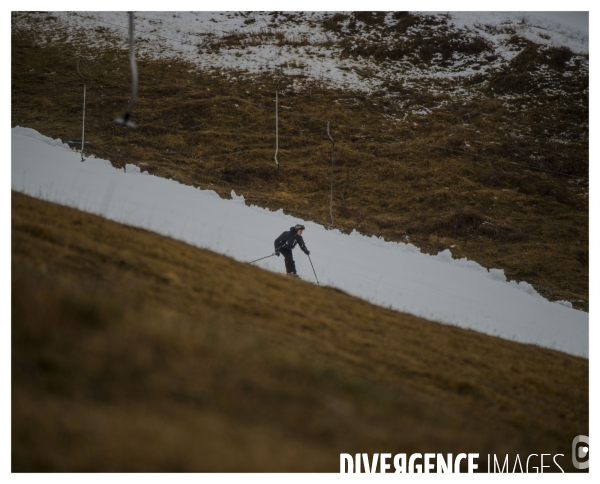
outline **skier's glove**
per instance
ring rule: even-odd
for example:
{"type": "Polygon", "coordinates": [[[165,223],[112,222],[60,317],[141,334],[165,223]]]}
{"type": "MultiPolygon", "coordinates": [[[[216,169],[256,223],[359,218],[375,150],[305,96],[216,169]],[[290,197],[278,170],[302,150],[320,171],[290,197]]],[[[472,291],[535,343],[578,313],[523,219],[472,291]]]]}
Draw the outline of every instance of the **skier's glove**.
{"type": "Polygon", "coordinates": [[[305,252],[307,256],[310,255],[310,251],[308,250],[305,251],[305,252]]]}
{"type": "Polygon", "coordinates": [[[279,249],[276,249],[275,251],[275,255],[279,256],[278,257],[280,256],[280,252],[279,249]]]}

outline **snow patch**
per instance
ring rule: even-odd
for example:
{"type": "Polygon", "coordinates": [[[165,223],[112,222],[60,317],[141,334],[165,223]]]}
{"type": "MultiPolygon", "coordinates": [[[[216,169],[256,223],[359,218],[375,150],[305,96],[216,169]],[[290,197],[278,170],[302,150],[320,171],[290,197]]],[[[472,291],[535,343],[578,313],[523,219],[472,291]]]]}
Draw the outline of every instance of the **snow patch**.
{"type": "MultiPolygon", "coordinates": [[[[356,229],[347,235],[337,230],[328,230],[321,225],[286,215],[281,209],[274,212],[264,208],[246,205],[244,197],[232,191],[230,200],[221,199],[213,190],[203,190],[151,175],[137,176],[112,167],[107,160],[89,158],[82,162],[79,152],[71,150],[59,140],[52,140],[30,129],[17,127],[12,129],[11,158],[11,185],[13,190],[103,216],[122,223],[150,230],[247,262],[272,253],[274,238],[297,223],[306,225],[304,236],[320,284],[334,286],[350,294],[380,305],[437,321],[521,342],[534,344],[585,357],[589,354],[589,314],[571,308],[566,301],[553,303],[543,298],[526,282],[507,282],[503,269],[487,269],[465,259],[454,260],[449,248],[434,256],[426,255],[410,243],[388,242],[378,237],[361,235],[356,229]]],[[[309,259],[296,250],[296,265],[299,273],[312,279],[313,273],[309,259]]],[[[283,260],[268,258],[256,264],[265,270],[284,272],[283,260]]]]}
{"type": "MultiPolygon", "coordinates": [[[[137,166],[133,164],[126,164],[125,167],[125,172],[128,174],[142,174],[142,173],[141,169],[137,166]]],[[[144,174],[147,174],[149,172],[144,172],[144,174]]]]}
{"type": "Polygon", "coordinates": [[[235,203],[237,203],[245,206],[245,200],[243,195],[237,196],[234,190],[232,190],[231,193],[231,200],[235,203]]]}
{"type": "Polygon", "coordinates": [[[564,300],[559,300],[561,301],[554,301],[555,304],[558,304],[568,308],[572,308],[572,303],[568,301],[564,300]]]}
{"type": "Polygon", "coordinates": [[[532,285],[524,281],[520,281],[518,284],[516,281],[510,281],[509,283],[510,285],[519,289],[533,296],[541,297],[533,287],[532,285]]]}

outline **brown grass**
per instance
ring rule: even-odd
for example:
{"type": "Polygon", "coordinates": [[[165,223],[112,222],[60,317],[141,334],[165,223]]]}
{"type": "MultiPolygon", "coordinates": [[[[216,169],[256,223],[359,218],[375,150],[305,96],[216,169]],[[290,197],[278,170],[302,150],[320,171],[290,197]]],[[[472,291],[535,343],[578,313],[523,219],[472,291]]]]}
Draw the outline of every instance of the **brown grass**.
{"type": "Polygon", "coordinates": [[[349,19],[348,15],[341,13],[336,13],[331,16],[322,22],[322,25],[324,29],[333,31],[338,32],[342,29],[344,22],[349,19]]]}
{"type": "MultiPolygon", "coordinates": [[[[335,121],[331,129],[337,144],[333,209],[336,227],[348,232],[354,229],[398,241],[409,240],[430,254],[451,247],[455,257],[467,257],[487,267],[503,268],[509,278],[520,279],[525,264],[534,264],[540,269],[526,279],[547,298],[572,300],[577,308],[588,309],[588,266],[581,263],[580,252],[588,252],[588,207],[587,184],[501,162],[515,162],[586,177],[588,170],[588,145],[582,129],[569,123],[587,122],[588,113],[574,104],[583,96],[580,76],[564,81],[563,89],[572,89],[572,98],[559,98],[540,94],[532,104],[528,95],[508,101],[498,101],[485,76],[481,76],[479,99],[438,107],[447,94],[438,96],[394,82],[386,84],[395,99],[383,91],[367,96],[349,89],[328,89],[316,79],[297,77],[305,86],[301,91],[290,86],[295,77],[287,73],[281,82],[280,111],[278,159],[282,169],[274,168],[274,88],[277,75],[272,73],[252,76],[240,72],[198,71],[194,65],[173,59],[167,61],[139,59],[140,87],[133,118],[140,126],[136,131],[124,131],[111,122],[123,114],[129,95],[130,78],[126,53],[117,49],[94,50],[75,34],[71,43],[48,43],[42,47],[33,33],[12,32],[12,124],[31,127],[50,137],[81,137],[82,83],[75,70],[76,58],[83,57],[82,69],[89,78],[86,117],[87,152],[110,160],[116,166],[143,162],[150,173],[191,185],[213,189],[226,198],[233,189],[251,203],[329,225],[330,147],[325,123],[290,115],[294,113],[335,121]],[[473,226],[473,220],[459,220],[465,213],[477,213],[480,220],[504,229],[494,230],[473,226]],[[374,134],[339,125],[373,128],[374,134]],[[426,116],[412,113],[425,107],[432,112],[426,116]],[[449,223],[470,229],[448,230],[449,223]],[[468,153],[491,157],[486,160],[468,153]]],[[[427,18],[398,14],[398,22],[426,22],[427,18]]],[[[497,77],[524,74],[508,70],[497,77]]],[[[364,13],[376,24],[379,14],[364,13]]],[[[449,93],[458,86],[451,84],[443,86],[449,93]]],[[[448,46],[458,48],[452,38],[447,38],[448,46]]],[[[567,57],[557,52],[557,63],[567,57]]]]}
{"type": "Polygon", "coordinates": [[[561,453],[569,457],[572,437],[588,433],[588,361],[551,350],[519,344],[373,306],[340,291],[288,278],[146,231],[124,226],[93,215],[12,193],[12,472],[67,471],[339,471],[339,453],[378,452],[480,452],[483,471],[486,453],[525,457],[531,453],[561,453]]]}

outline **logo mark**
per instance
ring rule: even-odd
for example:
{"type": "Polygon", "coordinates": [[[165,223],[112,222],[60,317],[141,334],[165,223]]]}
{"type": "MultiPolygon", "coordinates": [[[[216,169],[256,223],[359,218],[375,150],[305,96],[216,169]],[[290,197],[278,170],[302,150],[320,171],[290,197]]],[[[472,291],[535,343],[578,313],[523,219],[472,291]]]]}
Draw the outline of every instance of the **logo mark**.
{"type": "Polygon", "coordinates": [[[579,435],[573,439],[572,446],[572,457],[573,465],[578,469],[583,470],[589,468],[589,437],[584,435],[579,435]]]}

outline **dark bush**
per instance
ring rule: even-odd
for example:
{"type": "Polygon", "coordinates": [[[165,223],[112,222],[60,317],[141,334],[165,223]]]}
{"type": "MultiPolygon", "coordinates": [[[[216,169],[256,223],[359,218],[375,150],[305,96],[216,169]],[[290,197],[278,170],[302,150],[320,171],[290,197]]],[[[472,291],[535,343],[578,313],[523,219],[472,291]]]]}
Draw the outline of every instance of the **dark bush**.
{"type": "Polygon", "coordinates": [[[342,42],[342,57],[346,57],[351,56],[356,59],[359,56],[364,57],[370,57],[380,61],[389,58],[395,60],[399,60],[408,52],[401,46],[391,49],[380,43],[371,44],[364,42],[364,41],[356,45],[352,45],[350,41],[342,42]]]}
{"type": "Polygon", "coordinates": [[[485,172],[481,172],[476,176],[476,181],[488,187],[498,188],[506,186],[506,177],[504,173],[496,169],[491,169],[485,172]]]}
{"type": "Polygon", "coordinates": [[[448,137],[450,138],[446,138],[445,147],[449,149],[456,150],[464,150],[465,148],[464,140],[462,138],[456,137],[448,137]]]}
{"type": "Polygon", "coordinates": [[[392,18],[396,19],[394,20],[399,20],[403,18],[411,16],[411,14],[407,11],[397,11],[392,14],[392,18]]]}
{"type": "Polygon", "coordinates": [[[424,43],[420,49],[419,54],[421,58],[425,63],[429,64],[431,61],[433,57],[436,52],[435,46],[430,43],[424,43]]]}
{"type": "Polygon", "coordinates": [[[547,53],[549,56],[548,64],[553,68],[560,71],[564,70],[566,63],[570,61],[574,54],[568,47],[552,47],[547,53]]]}
{"type": "Polygon", "coordinates": [[[551,161],[551,169],[563,173],[585,177],[588,177],[589,173],[589,163],[587,157],[577,153],[573,153],[569,155],[552,156],[550,159],[551,161]]]}
{"type": "Polygon", "coordinates": [[[511,242],[523,241],[529,239],[529,235],[522,229],[509,224],[501,224],[483,223],[477,228],[476,233],[491,238],[511,242]]]}
{"type": "Polygon", "coordinates": [[[534,44],[529,44],[509,63],[514,72],[521,73],[529,72],[533,71],[538,70],[539,61],[538,56],[538,47],[534,44]]]}
{"type": "Polygon", "coordinates": [[[466,40],[457,33],[451,34],[443,34],[425,39],[418,37],[414,38],[413,45],[416,47],[420,45],[420,51],[421,57],[425,62],[429,62],[435,53],[441,54],[443,60],[448,60],[452,58],[454,53],[472,56],[476,56],[486,51],[493,52],[491,45],[481,37],[470,38],[466,40]]]}
{"type": "Polygon", "coordinates": [[[431,234],[458,237],[465,236],[474,232],[478,229],[485,220],[485,216],[476,210],[470,207],[460,207],[450,212],[439,215],[426,214],[422,214],[418,216],[417,220],[411,220],[405,227],[406,232],[410,234],[416,234],[429,235],[431,234]]]}
{"type": "Polygon", "coordinates": [[[508,70],[504,70],[495,73],[490,77],[488,86],[493,89],[495,93],[507,93],[507,92],[523,94],[527,92],[533,92],[539,89],[539,85],[527,72],[523,73],[515,73],[508,70]]]}
{"type": "Polygon", "coordinates": [[[265,165],[256,165],[252,166],[247,164],[242,164],[236,167],[227,167],[222,170],[222,178],[226,181],[230,183],[236,182],[242,184],[248,184],[254,181],[260,180],[267,181],[273,178],[277,174],[276,169],[271,166],[265,165]]]}
{"type": "Polygon", "coordinates": [[[343,26],[343,22],[348,19],[348,15],[340,13],[336,13],[328,19],[323,21],[322,26],[327,30],[335,32],[339,32],[343,26]]]}
{"type": "Polygon", "coordinates": [[[485,74],[481,73],[477,73],[465,79],[465,85],[470,86],[480,84],[486,81],[487,77],[485,74]]]}
{"type": "Polygon", "coordinates": [[[374,25],[383,23],[386,13],[384,12],[369,12],[361,11],[359,12],[353,12],[353,15],[356,20],[362,22],[367,25],[374,25]]]}
{"type": "Polygon", "coordinates": [[[455,235],[463,234],[479,227],[485,220],[484,215],[477,211],[471,208],[458,207],[448,218],[437,221],[436,230],[443,232],[451,233],[455,235]]]}
{"type": "Polygon", "coordinates": [[[394,28],[398,32],[403,34],[411,27],[417,25],[421,23],[420,17],[406,12],[396,12],[392,15],[394,19],[398,20],[394,28]]]}
{"type": "Polygon", "coordinates": [[[394,229],[398,230],[403,226],[399,219],[395,219],[387,217],[374,217],[373,220],[377,226],[381,229],[394,229]]]}
{"type": "Polygon", "coordinates": [[[587,268],[589,264],[589,251],[580,249],[575,252],[575,256],[577,261],[584,267],[587,268]]]}

